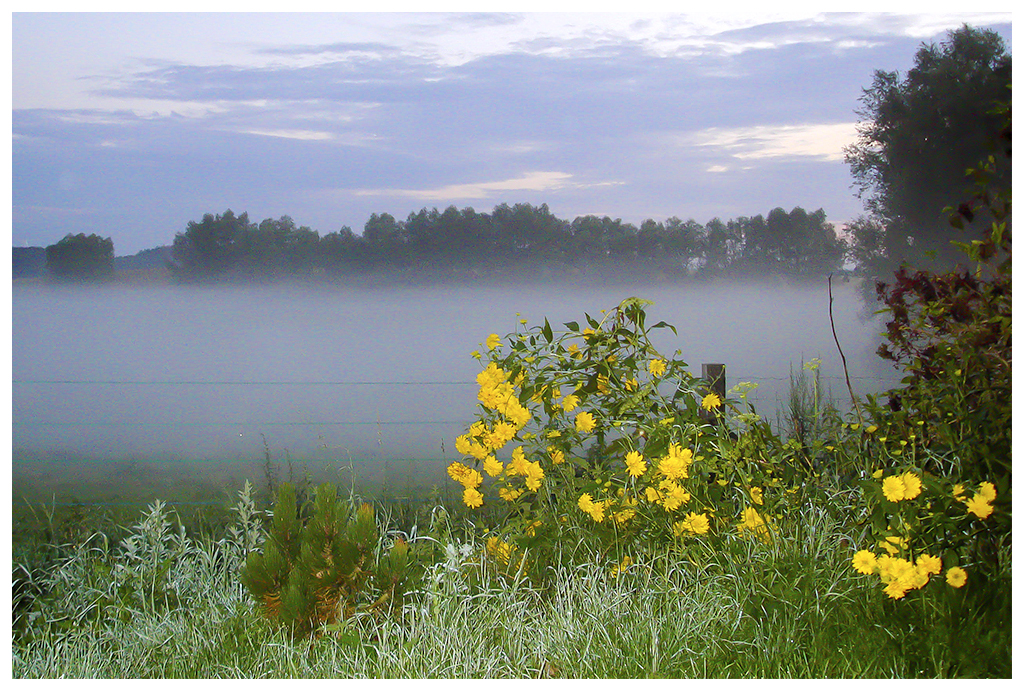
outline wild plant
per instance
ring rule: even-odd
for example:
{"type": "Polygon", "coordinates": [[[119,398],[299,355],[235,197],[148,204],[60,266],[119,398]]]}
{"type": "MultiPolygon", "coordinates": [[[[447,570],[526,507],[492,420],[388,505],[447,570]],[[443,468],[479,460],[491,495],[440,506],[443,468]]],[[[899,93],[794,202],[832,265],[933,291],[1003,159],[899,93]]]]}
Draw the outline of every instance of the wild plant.
{"type": "Polygon", "coordinates": [[[961,221],[984,211],[993,220],[983,239],[960,244],[976,271],[954,271],[940,275],[901,268],[892,287],[878,285],[878,294],[891,318],[879,353],[905,371],[903,386],[888,392],[888,404],[869,399],[870,424],[849,423],[845,442],[836,446],[837,453],[864,457],[875,467],[866,469],[863,485],[863,516],[872,540],[853,555],[853,569],[879,581],[888,597],[899,601],[912,593],[928,598],[932,593],[943,608],[962,607],[965,597],[955,592],[963,588],[978,616],[1008,625],[1010,594],[1010,551],[1012,524],[1010,434],[1012,407],[1010,362],[1012,358],[1010,193],[992,193],[986,187],[986,164],[970,172],[980,183],[979,195],[955,212],[961,221]]]}
{"type": "Polygon", "coordinates": [[[548,323],[518,330],[503,339],[493,333],[484,344],[490,358],[478,376],[480,416],[456,442],[456,448],[465,458],[450,465],[447,473],[463,486],[462,502],[492,530],[486,540],[487,551],[512,574],[526,569],[537,575],[549,564],[552,544],[588,544],[617,568],[625,568],[643,551],[677,547],[696,555],[709,541],[732,531],[770,541],[774,524],[792,501],[803,470],[762,419],[749,415],[731,430],[723,419],[726,408],[739,413],[733,400],[723,401],[676,356],[662,355],[650,340],[651,329],[676,329],[665,322],[646,327],[645,299],[629,298],[599,321],[586,314],[587,327],[569,321],[557,335],[548,323]]]}
{"type": "Polygon", "coordinates": [[[290,483],[282,483],[278,491],[271,530],[261,550],[249,553],[241,575],[242,582],[259,603],[267,618],[301,637],[334,625],[362,611],[385,613],[401,608],[405,595],[418,576],[415,559],[406,540],[399,536],[391,539],[388,549],[383,549],[373,507],[365,503],[354,506],[339,498],[333,484],[323,483],[316,490],[311,514],[305,524],[300,520],[295,491],[290,483]]]}

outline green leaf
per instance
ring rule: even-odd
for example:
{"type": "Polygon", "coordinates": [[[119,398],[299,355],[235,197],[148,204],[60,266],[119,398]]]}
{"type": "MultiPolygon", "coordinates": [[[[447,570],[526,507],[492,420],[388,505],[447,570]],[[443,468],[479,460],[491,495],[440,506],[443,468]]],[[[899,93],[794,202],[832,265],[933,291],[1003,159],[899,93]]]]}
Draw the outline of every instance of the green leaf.
{"type": "Polygon", "coordinates": [[[547,318],[545,318],[542,332],[547,342],[551,343],[553,339],[553,333],[547,318]]]}

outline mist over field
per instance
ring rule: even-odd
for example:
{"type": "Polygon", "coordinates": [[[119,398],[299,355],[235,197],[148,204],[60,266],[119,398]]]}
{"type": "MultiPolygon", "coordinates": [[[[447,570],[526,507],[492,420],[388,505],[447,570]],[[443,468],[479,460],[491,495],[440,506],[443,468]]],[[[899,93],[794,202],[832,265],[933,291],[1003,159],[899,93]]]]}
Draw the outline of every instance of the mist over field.
{"type": "MultiPolygon", "coordinates": [[[[15,286],[13,293],[13,461],[36,460],[261,460],[265,439],[274,457],[349,462],[369,470],[385,461],[436,460],[437,470],[455,456],[454,439],[472,420],[476,406],[475,376],[481,366],[469,354],[490,334],[514,331],[521,314],[532,326],[548,318],[553,326],[613,307],[631,295],[655,301],[648,309],[649,324],[663,319],[678,328],[678,338],[666,329],[656,332],[656,344],[668,355],[678,349],[697,375],[703,362],[725,362],[728,387],[745,380],[761,384],[752,397],[761,411],[773,415],[778,399],[787,396],[789,373],[814,357],[822,358],[822,379],[840,406],[849,401],[831,331],[826,281],[797,287],[768,283],[578,287],[553,285],[360,288],[328,286],[133,287],[75,287],[15,286]]],[[[859,395],[897,381],[895,373],[873,354],[882,322],[861,320],[862,306],[851,283],[834,284],[836,326],[859,395]]]]}

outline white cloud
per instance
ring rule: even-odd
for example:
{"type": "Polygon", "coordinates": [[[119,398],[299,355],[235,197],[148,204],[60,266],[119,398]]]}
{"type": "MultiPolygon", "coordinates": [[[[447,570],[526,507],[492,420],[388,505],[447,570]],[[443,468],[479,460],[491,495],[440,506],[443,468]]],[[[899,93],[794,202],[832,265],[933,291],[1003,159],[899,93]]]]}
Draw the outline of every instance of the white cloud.
{"type": "Polygon", "coordinates": [[[408,189],[381,189],[359,190],[353,192],[358,196],[395,196],[426,200],[484,199],[492,196],[496,193],[511,191],[547,191],[560,189],[566,187],[579,188],[619,184],[624,184],[619,182],[581,183],[571,183],[572,174],[555,171],[537,171],[524,173],[522,177],[514,178],[498,181],[448,185],[440,188],[420,190],[408,189]]]}
{"type": "Polygon", "coordinates": [[[250,129],[245,131],[246,134],[250,134],[306,141],[315,141],[330,140],[334,138],[333,133],[319,131],[287,129],[269,130],[250,129]]]}
{"type": "Polygon", "coordinates": [[[843,148],[853,143],[857,137],[856,122],[846,123],[790,125],[784,126],[759,126],[736,128],[712,128],[684,137],[684,143],[693,146],[720,148],[733,157],[738,159],[795,158],[807,157],[828,161],[843,161],[843,148]]]}

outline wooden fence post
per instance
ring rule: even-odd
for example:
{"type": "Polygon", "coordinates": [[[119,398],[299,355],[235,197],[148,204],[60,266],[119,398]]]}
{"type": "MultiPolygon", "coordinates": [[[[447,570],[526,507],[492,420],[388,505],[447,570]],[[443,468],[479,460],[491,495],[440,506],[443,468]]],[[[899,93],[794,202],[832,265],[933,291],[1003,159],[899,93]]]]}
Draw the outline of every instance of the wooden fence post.
{"type": "MultiPolygon", "coordinates": [[[[725,364],[717,363],[703,363],[701,378],[707,382],[707,386],[703,394],[715,393],[721,401],[725,399],[726,385],[725,364]]],[[[718,424],[718,414],[715,410],[710,411],[700,408],[699,412],[702,418],[710,424],[718,424]]]]}

